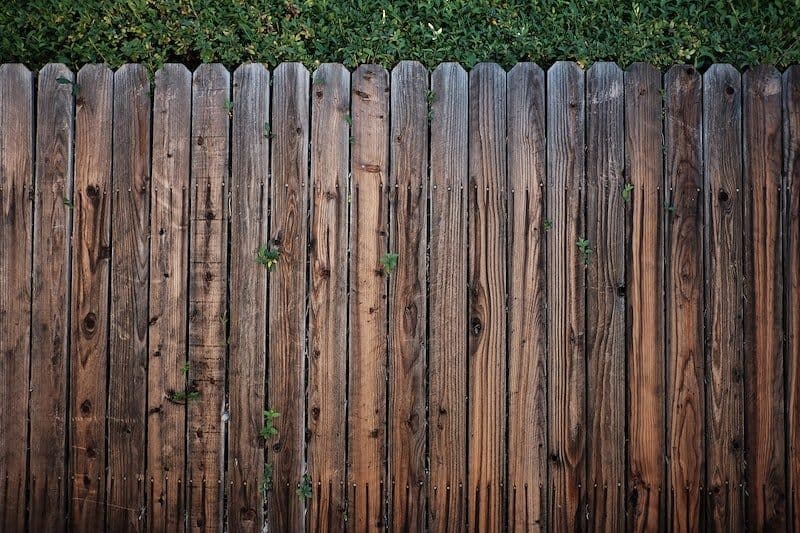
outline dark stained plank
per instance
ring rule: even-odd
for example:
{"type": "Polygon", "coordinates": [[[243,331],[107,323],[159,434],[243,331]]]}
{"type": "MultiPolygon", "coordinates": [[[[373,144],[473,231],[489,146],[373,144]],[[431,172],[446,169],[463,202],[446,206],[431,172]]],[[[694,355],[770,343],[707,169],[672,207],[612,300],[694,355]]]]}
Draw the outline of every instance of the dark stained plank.
{"type": "Polygon", "coordinates": [[[531,63],[519,63],[507,74],[508,96],[507,153],[509,198],[508,217],[508,323],[509,369],[508,486],[509,525],[516,530],[546,529],[547,445],[547,391],[546,382],[547,350],[546,248],[545,209],[546,154],[545,119],[545,79],[542,69],[531,63]]]}
{"type": "Polygon", "coordinates": [[[783,171],[785,176],[783,201],[784,233],[783,263],[784,267],[784,303],[786,335],[785,351],[786,417],[787,447],[788,454],[787,467],[787,524],[790,531],[800,530],[800,454],[796,452],[800,447],[800,262],[800,187],[800,66],[795,65],[787,69],[783,75],[783,134],[784,148],[783,171]]]}
{"type": "Polygon", "coordinates": [[[104,65],[86,65],[78,72],[77,82],[80,89],[76,98],[73,213],[72,280],[71,312],[70,409],[71,413],[69,475],[71,482],[69,513],[71,528],[77,531],[99,531],[104,527],[105,511],[106,411],[109,317],[109,297],[111,225],[113,91],[114,73],[104,65]]]}
{"type": "Polygon", "coordinates": [[[153,101],[152,192],[151,198],[150,275],[148,392],[148,490],[149,528],[155,531],[173,531],[184,527],[185,501],[185,433],[186,411],[184,402],[173,402],[174,394],[186,388],[187,341],[189,216],[189,189],[191,117],[191,73],[184,65],[166,64],[156,73],[153,101]]]}
{"type": "Polygon", "coordinates": [[[316,492],[309,503],[308,517],[313,531],[344,531],[346,432],[346,394],[347,388],[348,210],[350,130],[346,119],[350,112],[350,74],[342,64],[320,64],[313,76],[312,89],[310,173],[311,192],[309,308],[309,361],[307,418],[309,435],[307,453],[309,474],[316,492]]]}
{"type": "Polygon", "coordinates": [[[629,531],[652,531],[664,528],[665,508],[665,439],[664,294],[664,219],[662,128],[662,87],[660,70],[643,63],[634,63],[624,73],[625,107],[625,145],[627,182],[632,188],[626,205],[628,246],[627,257],[627,393],[629,414],[628,431],[627,513],[629,531]]]}
{"type": "Polygon", "coordinates": [[[0,404],[4,405],[0,413],[0,531],[21,531],[25,528],[26,466],[28,434],[27,430],[31,310],[31,271],[33,231],[33,149],[33,78],[28,68],[18,64],[5,64],[0,66],[0,185],[0,249],[4,251],[0,256],[0,327],[4,333],[0,337],[0,404]]]}
{"type": "Polygon", "coordinates": [[[469,236],[469,327],[468,350],[469,355],[468,476],[468,497],[471,504],[469,521],[478,531],[495,530],[502,527],[504,519],[505,438],[506,408],[506,301],[507,279],[505,243],[506,237],[507,185],[505,144],[506,124],[506,75],[498,64],[482,63],[474,66],[469,79],[469,236]]]}
{"type": "Polygon", "coordinates": [[[555,530],[575,530],[584,526],[585,518],[584,498],[586,467],[584,447],[586,415],[585,410],[586,391],[585,386],[584,332],[585,320],[585,261],[577,246],[578,239],[584,237],[585,131],[584,74],[576,64],[569,62],[557,62],[547,72],[547,160],[548,170],[547,193],[547,216],[552,226],[547,237],[548,277],[548,336],[550,358],[548,365],[548,441],[550,461],[551,498],[548,526],[555,530]]]}
{"type": "Polygon", "coordinates": [[[431,74],[432,102],[430,106],[430,198],[428,286],[429,312],[428,360],[430,485],[429,502],[429,528],[434,531],[460,531],[466,525],[466,472],[467,320],[467,239],[466,216],[468,157],[467,133],[468,123],[468,75],[457,63],[442,63],[431,74]]]}
{"type": "Polygon", "coordinates": [[[274,465],[273,478],[275,489],[269,493],[268,505],[270,526],[277,531],[293,531],[301,528],[304,521],[304,500],[294,492],[305,472],[304,457],[305,435],[305,342],[306,330],[305,315],[307,236],[309,111],[309,73],[301,63],[285,63],[278,66],[273,73],[272,143],[270,245],[280,251],[280,258],[275,271],[270,274],[269,312],[268,319],[269,343],[268,398],[269,406],[280,413],[278,441],[272,445],[267,459],[274,465]]]}
{"type": "Polygon", "coordinates": [[[591,529],[621,531],[625,525],[623,498],[625,475],[625,294],[625,201],[623,197],[624,182],[624,94],[623,71],[614,63],[600,62],[594,64],[586,74],[587,153],[586,170],[586,238],[592,251],[590,255],[582,254],[587,267],[586,319],[587,395],[587,468],[588,510],[591,529]]]}
{"type": "Polygon", "coordinates": [[[665,100],[665,196],[665,321],[667,380],[666,397],[667,437],[667,528],[679,531],[699,531],[703,526],[705,474],[704,333],[704,256],[703,227],[704,221],[702,139],[702,78],[693,67],[675,65],[664,76],[665,100]]]}
{"type": "Polygon", "coordinates": [[[743,527],[742,488],[744,466],[742,334],[743,278],[742,236],[745,232],[742,218],[741,95],[741,76],[731,65],[715,64],[704,73],[703,104],[704,167],[707,185],[705,189],[706,245],[706,364],[707,454],[708,526],[716,530],[737,531],[743,527]]]}
{"type": "Polygon", "coordinates": [[[749,495],[746,499],[747,526],[756,530],[784,530],[786,525],[786,499],[783,358],[783,285],[781,232],[782,136],[782,82],[780,73],[774,67],[756,66],[743,75],[744,179],[744,219],[747,230],[745,240],[744,326],[745,344],[744,348],[746,455],[746,487],[749,495]]]}
{"type": "Polygon", "coordinates": [[[144,526],[146,436],[145,429],[146,389],[147,381],[148,284],[149,272],[150,154],[151,103],[149,80],[145,66],[127,63],[114,74],[114,96],[112,204],[114,222],[111,227],[112,252],[111,261],[111,299],[107,441],[108,450],[107,489],[107,528],[115,530],[143,530],[144,526]]]}
{"type": "Polygon", "coordinates": [[[228,335],[227,279],[228,275],[227,250],[229,153],[230,75],[221,64],[203,64],[194,71],[192,86],[192,139],[190,200],[189,301],[189,365],[187,390],[192,392],[196,399],[188,401],[187,439],[188,443],[188,524],[190,530],[216,530],[222,528],[222,507],[225,387],[225,375],[228,335]]]}
{"type": "Polygon", "coordinates": [[[401,530],[423,530],[426,522],[426,392],[425,388],[426,366],[426,289],[428,125],[428,72],[420,62],[402,61],[392,70],[391,77],[390,234],[389,238],[391,251],[399,256],[396,270],[389,275],[389,309],[390,397],[389,420],[391,425],[389,463],[391,528],[401,530]]]}
{"type": "Polygon", "coordinates": [[[264,447],[268,444],[258,435],[264,423],[263,413],[265,398],[267,295],[267,270],[255,261],[255,251],[267,243],[268,201],[269,138],[264,125],[269,123],[270,97],[270,74],[262,64],[252,63],[238,67],[233,75],[233,116],[231,154],[230,273],[230,352],[228,392],[230,418],[228,424],[228,530],[233,532],[260,531],[264,524],[263,498],[260,484],[264,475],[264,447]]]}
{"type": "Polygon", "coordinates": [[[360,65],[353,74],[351,100],[352,125],[350,209],[350,321],[348,425],[348,517],[357,531],[382,529],[384,525],[386,439],[387,307],[387,286],[380,260],[387,251],[388,241],[389,87],[389,76],[386,70],[376,65],[360,65]]]}

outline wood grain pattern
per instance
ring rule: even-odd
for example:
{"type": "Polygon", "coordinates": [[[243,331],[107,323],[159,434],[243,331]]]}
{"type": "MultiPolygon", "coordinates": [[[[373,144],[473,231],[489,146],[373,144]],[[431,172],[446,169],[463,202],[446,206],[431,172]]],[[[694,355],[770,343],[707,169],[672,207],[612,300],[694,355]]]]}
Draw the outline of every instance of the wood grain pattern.
{"type": "Polygon", "coordinates": [[[629,529],[635,531],[652,531],[665,527],[665,442],[664,291],[664,215],[662,129],[662,87],[660,71],[647,64],[635,63],[624,74],[626,178],[632,187],[626,208],[628,244],[627,261],[627,403],[629,410],[628,468],[626,497],[629,529]]]}
{"type": "Polygon", "coordinates": [[[468,350],[469,355],[468,478],[468,496],[471,502],[469,522],[478,530],[494,530],[502,527],[504,520],[504,506],[506,406],[506,255],[507,169],[504,142],[506,127],[506,74],[498,64],[480,63],[469,74],[469,240],[469,327],[468,350]]]}
{"type": "Polygon", "coordinates": [[[742,333],[743,279],[742,235],[744,231],[742,216],[741,99],[741,76],[731,65],[715,64],[704,73],[703,104],[704,167],[706,176],[705,201],[706,213],[706,294],[707,352],[706,356],[707,380],[707,480],[709,493],[708,526],[717,530],[739,531],[745,520],[742,505],[742,486],[744,466],[742,333]]]}
{"type": "Polygon", "coordinates": [[[270,275],[269,319],[269,348],[268,398],[270,407],[281,413],[278,441],[272,445],[268,458],[274,465],[273,481],[276,488],[269,496],[270,525],[277,531],[291,531],[303,527],[305,501],[290,489],[296,488],[304,474],[305,414],[304,396],[306,316],[305,295],[308,221],[305,214],[308,207],[309,72],[300,63],[284,63],[275,69],[273,83],[273,128],[270,239],[270,244],[281,252],[277,268],[270,275]]]}
{"type": "Polygon", "coordinates": [[[426,407],[425,388],[426,366],[426,336],[427,198],[428,133],[427,120],[428,72],[420,62],[402,61],[392,70],[391,77],[390,234],[390,249],[399,256],[396,270],[389,275],[389,319],[390,449],[389,464],[391,525],[400,530],[420,530],[425,528],[426,505],[426,407]]]}
{"type": "Polygon", "coordinates": [[[259,434],[264,422],[267,333],[267,270],[255,261],[255,252],[268,241],[268,176],[270,149],[269,137],[264,127],[270,121],[270,74],[263,65],[252,63],[238,67],[233,75],[233,102],[230,237],[230,357],[228,382],[229,418],[228,429],[228,474],[229,478],[228,529],[233,532],[261,531],[264,523],[264,496],[258,488],[264,476],[265,458],[264,449],[268,444],[259,434]]]}
{"type": "Polygon", "coordinates": [[[143,530],[145,524],[146,408],[148,311],[150,183],[150,140],[151,116],[149,79],[144,65],[129,64],[121,67],[114,75],[113,174],[112,180],[113,188],[112,205],[114,220],[111,229],[112,246],[111,265],[111,298],[107,442],[108,449],[107,492],[107,528],[117,530],[143,530]]]}
{"type": "Polygon", "coordinates": [[[665,299],[665,332],[667,344],[667,396],[666,400],[668,465],[667,470],[667,528],[679,531],[697,531],[703,528],[705,472],[704,321],[704,223],[702,137],[702,77],[691,66],[677,66],[670,69],[664,77],[665,95],[665,299]]]}
{"type": "Polygon", "coordinates": [[[744,351],[746,488],[749,495],[746,499],[747,526],[759,530],[783,530],[786,525],[786,500],[783,356],[783,295],[781,230],[782,136],[782,86],[780,73],[772,67],[757,66],[744,73],[742,84],[744,143],[744,221],[748,238],[744,239],[745,269],[744,294],[744,351]]]}
{"type": "Polygon", "coordinates": [[[176,392],[184,390],[186,385],[188,298],[188,263],[190,200],[191,73],[182,64],[166,64],[156,74],[153,100],[153,123],[150,261],[148,396],[148,492],[149,528],[157,532],[184,528],[185,503],[185,435],[186,413],[185,403],[172,401],[176,392]]]}
{"type": "Polygon", "coordinates": [[[624,179],[624,92],[623,73],[616,64],[600,62],[594,64],[586,74],[587,153],[586,172],[586,237],[592,250],[590,255],[583,254],[587,272],[586,313],[587,403],[587,484],[590,527],[597,530],[622,530],[625,526],[623,500],[625,476],[625,383],[625,201],[623,197],[624,179]]]}
{"type": "Polygon", "coordinates": [[[344,531],[345,494],[346,421],[348,264],[348,210],[350,131],[346,118],[350,112],[350,73],[340,64],[322,64],[313,75],[310,173],[312,204],[310,227],[309,364],[307,417],[309,434],[307,451],[308,468],[316,493],[310,502],[308,520],[320,531],[344,531]]]}
{"type": "Polygon", "coordinates": [[[467,307],[467,238],[466,215],[468,163],[467,139],[468,117],[468,75],[457,63],[445,63],[438,66],[431,76],[432,95],[430,133],[430,197],[428,285],[429,315],[428,355],[430,488],[429,509],[429,528],[434,531],[458,531],[466,526],[466,468],[467,324],[465,314],[467,307]]]}
{"type": "Polygon", "coordinates": [[[230,74],[221,64],[203,64],[194,71],[192,86],[192,140],[190,202],[189,326],[188,331],[189,353],[188,390],[200,395],[195,401],[188,401],[187,441],[188,449],[188,524],[190,530],[218,530],[222,524],[222,506],[225,393],[225,371],[228,343],[228,327],[229,314],[227,298],[228,205],[230,92],[230,74]]]}
{"type": "Polygon", "coordinates": [[[585,174],[585,129],[584,74],[575,63],[557,62],[547,72],[547,128],[548,132],[547,155],[548,174],[547,191],[547,216],[552,225],[547,238],[548,276],[548,332],[550,357],[548,364],[548,437],[551,492],[549,528],[573,530],[585,527],[584,493],[586,474],[586,464],[584,447],[586,421],[585,404],[586,398],[585,379],[585,264],[577,245],[578,238],[584,236],[585,174]]]}
{"type": "Polygon", "coordinates": [[[31,353],[29,481],[30,485],[29,528],[42,531],[65,528],[66,483],[65,460],[66,447],[68,362],[69,358],[69,323],[70,251],[72,227],[74,108],[72,85],[76,81],[73,74],[65,65],[49,64],[40,70],[38,78],[34,215],[31,353]]]}
{"type": "Polygon", "coordinates": [[[0,256],[0,326],[4,334],[0,337],[0,402],[4,406],[0,413],[0,531],[19,531],[25,528],[28,430],[27,431],[31,310],[31,283],[33,224],[33,172],[34,148],[33,77],[27,68],[18,64],[5,64],[0,67],[0,189],[0,249],[4,251],[0,256]]]}
{"type": "Polygon", "coordinates": [[[544,184],[546,179],[545,92],[544,72],[536,65],[531,63],[519,63],[507,74],[508,100],[507,149],[509,198],[508,217],[508,314],[509,378],[508,485],[509,525],[516,530],[526,531],[546,529],[547,449],[547,332],[545,194],[544,184]]]}
{"type": "Polygon", "coordinates": [[[352,75],[351,111],[352,115],[350,238],[351,247],[350,272],[350,330],[348,424],[348,481],[349,487],[348,514],[354,528],[360,531],[384,528],[386,438],[387,310],[387,286],[380,260],[388,250],[388,237],[389,76],[385,69],[376,65],[361,65],[352,75]]]}
{"type": "Polygon", "coordinates": [[[76,102],[73,213],[72,280],[71,314],[70,409],[70,526],[77,531],[98,531],[102,529],[105,517],[106,407],[109,321],[112,166],[113,93],[113,72],[104,65],[86,65],[78,72],[77,81],[80,91],[76,102]]]}

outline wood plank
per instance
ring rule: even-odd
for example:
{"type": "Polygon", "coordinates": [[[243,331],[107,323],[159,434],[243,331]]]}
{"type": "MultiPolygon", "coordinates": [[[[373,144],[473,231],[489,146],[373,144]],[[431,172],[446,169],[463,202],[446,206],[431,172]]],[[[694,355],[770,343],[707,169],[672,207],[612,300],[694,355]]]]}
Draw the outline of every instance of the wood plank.
{"type": "Polygon", "coordinates": [[[745,269],[744,365],[746,442],[745,453],[747,458],[746,497],[747,527],[759,530],[784,530],[786,525],[786,499],[783,360],[783,283],[780,209],[782,173],[782,90],[781,75],[774,67],[756,66],[743,75],[744,175],[744,220],[749,238],[744,239],[745,269]]]}
{"type": "Polygon", "coordinates": [[[137,64],[126,64],[116,71],[114,78],[113,169],[113,208],[111,272],[111,300],[107,438],[108,454],[107,487],[107,528],[117,530],[142,530],[144,526],[146,435],[145,421],[147,375],[148,287],[149,270],[150,144],[151,113],[150,84],[145,66],[137,64]]]}
{"type": "Polygon", "coordinates": [[[432,531],[459,531],[466,526],[466,465],[467,327],[465,314],[467,307],[467,240],[466,217],[468,158],[467,130],[468,126],[468,75],[457,63],[442,63],[431,74],[432,93],[430,135],[430,169],[429,280],[428,285],[429,317],[428,358],[430,487],[429,502],[429,526],[432,531]]]}
{"type": "Polygon", "coordinates": [[[797,452],[800,447],[800,263],[800,169],[800,66],[796,65],[788,68],[783,75],[783,133],[784,149],[783,170],[785,178],[782,202],[784,243],[783,251],[784,277],[785,344],[786,424],[788,457],[787,464],[787,514],[788,530],[800,531],[800,456],[797,452]]]}
{"type": "Polygon", "coordinates": [[[277,531],[292,531],[303,526],[305,500],[298,496],[295,490],[305,473],[304,455],[305,443],[305,346],[306,328],[305,315],[307,239],[309,111],[309,73],[301,63],[283,63],[274,70],[272,120],[274,135],[272,143],[270,245],[281,252],[275,271],[270,274],[269,343],[268,399],[270,407],[281,413],[278,440],[271,448],[268,458],[273,464],[275,490],[269,493],[270,525],[277,531]]]}
{"type": "Polygon", "coordinates": [[[386,70],[376,65],[360,65],[352,75],[351,111],[352,115],[350,239],[351,246],[349,319],[350,323],[348,425],[348,484],[351,488],[348,500],[348,515],[354,529],[363,530],[383,529],[384,525],[386,439],[387,311],[387,286],[380,260],[388,250],[388,239],[389,76],[386,70]]]}
{"type": "Polygon", "coordinates": [[[100,531],[105,521],[106,408],[110,290],[112,160],[113,108],[113,90],[114,74],[107,66],[94,64],[85,66],[78,72],[77,82],[80,89],[76,98],[74,176],[74,215],[72,258],[71,337],[70,385],[71,415],[70,442],[71,448],[69,461],[71,485],[69,513],[71,529],[78,531],[100,531]]]}
{"type": "Polygon", "coordinates": [[[308,515],[314,531],[345,531],[345,494],[346,428],[342,422],[346,416],[348,326],[347,322],[348,286],[348,210],[350,130],[346,119],[350,111],[350,74],[343,65],[330,63],[319,66],[313,77],[311,123],[311,151],[310,162],[312,202],[310,228],[309,361],[307,418],[309,435],[307,452],[309,473],[316,491],[310,502],[308,515]]]}
{"type": "Polygon", "coordinates": [[[703,230],[704,224],[702,138],[702,78],[693,67],[676,65],[665,74],[665,244],[665,332],[667,344],[667,396],[666,400],[668,462],[667,467],[667,528],[679,531],[697,531],[703,528],[705,473],[704,335],[704,251],[703,230]]]}
{"type": "Polygon", "coordinates": [[[627,329],[629,333],[627,345],[627,403],[629,410],[629,452],[626,493],[628,528],[635,531],[663,530],[665,522],[665,436],[664,297],[664,215],[662,129],[662,86],[660,70],[643,63],[634,63],[624,73],[625,107],[626,175],[632,189],[626,202],[628,247],[627,260],[627,329]]]}
{"type": "Polygon", "coordinates": [[[426,389],[426,325],[427,321],[426,290],[427,245],[428,89],[428,72],[420,62],[402,61],[391,72],[390,237],[390,250],[399,256],[396,270],[389,275],[389,282],[390,424],[390,510],[392,527],[402,530],[424,530],[426,520],[426,389]]]}
{"type": "Polygon", "coordinates": [[[261,531],[264,521],[263,505],[264,495],[260,489],[264,471],[264,449],[267,445],[259,433],[264,424],[263,409],[265,403],[267,292],[267,270],[254,260],[255,251],[267,242],[268,198],[269,138],[265,128],[270,118],[270,74],[262,64],[252,63],[238,67],[233,76],[233,101],[231,203],[230,230],[230,352],[229,375],[228,470],[229,474],[228,531],[261,531]]]}
{"type": "Polygon", "coordinates": [[[224,446],[225,379],[228,333],[227,279],[228,275],[227,250],[229,153],[230,75],[221,64],[203,64],[194,71],[192,85],[191,198],[189,284],[189,380],[187,390],[199,395],[196,400],[188,400],[188,495],[189,513],[188,522],[190,530],[218,529],[222,527],[222,501],[224,446]]]}
{"type": "Polygon", "coordinates": [[[703,104],[704,166],[707,184],[705,189],[706,225],[706,267],[707,379],[707,479],[709,494],[709,526],[717,530],[739,531],[744,523],[742,484],[744,467],[742,334],[743,276],[742,238],[744,227],[742,218],[741,97],[741,76],[731,65],[715,64],[704,73],[703,104]]]}
{"type": "Polygon", "coordinates": [[[586,313],[587,401],[587,465],[588,511],[592,529],[621,531],[625,525],[623,486],[625,479],[625,345],[625,215],[626,203],[623,197],[624,181],[624,87],[622,70],[615,63],[597,62],[586,73],[587,150],[586,173],[586,237],[592,253],[582,253],[587,272],[586,313]]]}
{"type": "Polygon", "coordinates": [[[27,68],[19,64],[0,64],[0,185],[0,205],[2,209],[0,220],[0,284],[0,327],[4,333],[0,338],[0,402],[4,406],[0,414],[0,531],[22,531],[25,526],[26,501],[27,453],[28,434],[27,430],[31,310],[31,283],[33,224],[33,77],[27,68]]]}
{"type": "Polygon", "coordinates": [[[546,513],[547,459],[547,395],[546,378],[547,356],[547,327],[545,193],[544,184],[546,180],[545,83],[543,70],[533,63],[519,63],[507,74],[508,92],[507,159],[509,188],[508,255],[509,416],[508,439],[508,486],[509,525],[516,530],[527,531],[547,528],[546,513]]]}
{"type": "Polygon", "coordinates": [[[548,332],[550,356],[548,375],[549,444],[551,492],[549,527],[558,530],[574,530],[585,526],[584,492],[586,473],[584,426],[586,422],[585,403],[586,396],[585,383],[584,335],[585,317],[585,264],[576,242],[584,235],[585,133],[584,73],[574,62],[557,62],[547,72],[547,129],[548,133],[547,156],[548,172],[547,195],[547,216],[552,225],[547,238],[547,254],[550,273],[548,280],[548,332]]]}
{"type": "Polygon", "coordinates": [[[148,468],[150,528],[156,531],[178,530],[184,527],[185,503],[185,432],[186,414],[185,403],[173,401],[176,392],[184,390],[186,385],[188,299],[189,189],[191,118],[191,73],[184,65],[166,64],[155,75],[153,121],[151,222],[149,354],[148,379],[148,468]]]}
{"type": "Polygon", "coordinates": [[[469,237],[471,245],[469,251],[469,335],[468,342],[469,364],[469,385],[468,450],[470,461],[468,472],[471,524],[481,531],[500,529],[504,522],[504,511],[506,392],[506,301],[507,279],[505,247],[506,237],[507,184],[505,146],[506,122],[506,73],[496,64],[482,63],[475,66],[469,74],[469,237]]]}

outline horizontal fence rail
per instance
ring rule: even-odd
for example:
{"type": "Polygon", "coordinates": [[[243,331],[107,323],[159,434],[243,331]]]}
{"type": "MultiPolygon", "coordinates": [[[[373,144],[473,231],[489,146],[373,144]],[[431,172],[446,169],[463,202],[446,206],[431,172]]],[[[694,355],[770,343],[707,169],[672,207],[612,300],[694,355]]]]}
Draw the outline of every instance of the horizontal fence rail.
{"type": "Polygon", "coordinates": [[[800,68],[753,67],[741,73],[729,65],[715,64],[704,73],[683,65],[661,72],[647,65],[557,63],[545,71],[533,64],[478,64],[469,72],[449,62],[429,71],[414,61],[392,68],[323,64],[311,72],[299,64],[244,64],[231,73],[219,64],[166,65],[151,77],[142,65],[68,67],[51,63],[35,74],[20,64],[0,68],[0,531],[202,530],[269,531],[739,530],[800,530],[800,68]]]}

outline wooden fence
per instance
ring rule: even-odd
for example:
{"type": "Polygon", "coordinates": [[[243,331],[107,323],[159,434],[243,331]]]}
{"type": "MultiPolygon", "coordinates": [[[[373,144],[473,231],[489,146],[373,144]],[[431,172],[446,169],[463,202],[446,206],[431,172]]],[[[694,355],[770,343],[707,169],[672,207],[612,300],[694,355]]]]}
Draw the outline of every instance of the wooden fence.
{"type": "Polygon", "coordinates": [[[587,70],[563,61],[545,71],[530,63],[509,70],[483,63],[469,71],[444,63],[430,73],[418,63],[402,62],[390,72],[376,66],[321,65],[312,74],[299,64],[243,65],[231,74],[220,65],[166,65],[150,80],[142,65],[86,66],[75,74],[62,65],[48,64],[35,76],[20,64],[0,66],[0,531],[198,530],[270,531],[393,530],[691,530],[800,530],[800,123],[800,69],[710,67],[703,75],[684,65],[662,72],[646,65],[595,64],[587,70]]]}

